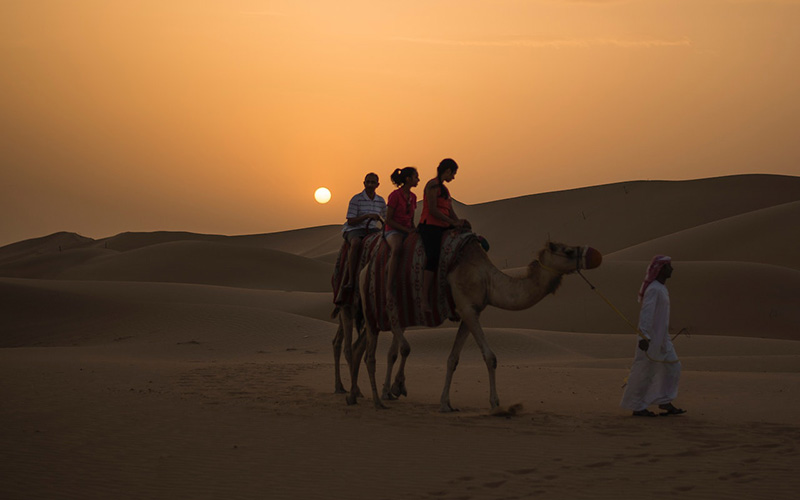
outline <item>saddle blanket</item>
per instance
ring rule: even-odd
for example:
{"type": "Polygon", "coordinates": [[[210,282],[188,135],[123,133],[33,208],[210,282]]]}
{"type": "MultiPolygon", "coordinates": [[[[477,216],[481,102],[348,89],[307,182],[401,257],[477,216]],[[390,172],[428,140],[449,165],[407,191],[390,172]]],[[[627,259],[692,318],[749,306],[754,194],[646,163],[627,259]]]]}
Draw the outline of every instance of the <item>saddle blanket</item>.
{"type": "Polygon", "coordinates": [[[360,264],[360,269],[366,269],[367,275],[365,287],[363,310],[367,320],[380,331],[389,331],[391,327],[390,314],[395,316],[401,328],[412,326],[439,326],[446,320],[459,321],[454,305],[451,291],[446,276],[456,262],[456,258],[463,245],[478,238],[474,233],[457,230],[449,230],[444,233],[439,265],[432,288],[436,298],[432,305],[430,314],[422,314],[421,305],[423,298],[423,276],[426,258],[425,251],[418,233],[412,233],[406,238],[397,268],[397,274],[393,281],[393,298],[389,302],[387,295],[386,284],[388,269],[389,248],[381,234],[371,235],[364,239],[360,264]]]}
{"type": "Polygon", "coordinates": [[[341,246],[335,264],[331,282],[333,293],[333,300],[334,304],[339,305],[349,303],[352,294],[358,290],[348,292],[344,290],[344,286],[348,271],[347,266],[348,260],[347,260],[350,244],[345,240],[341,246]]]}

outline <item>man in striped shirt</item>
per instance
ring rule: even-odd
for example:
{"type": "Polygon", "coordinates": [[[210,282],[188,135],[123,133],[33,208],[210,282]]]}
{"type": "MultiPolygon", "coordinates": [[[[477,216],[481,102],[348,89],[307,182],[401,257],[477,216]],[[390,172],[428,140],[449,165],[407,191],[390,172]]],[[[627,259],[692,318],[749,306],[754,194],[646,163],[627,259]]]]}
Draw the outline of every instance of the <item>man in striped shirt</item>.
{"type": "Polygon", "coordinates": [[[365,176],[363,184],[365,189],[351,198],[348,207],[347,220],[343,228],[343,237],[350,245],[348,256],[348,278],[343,288],[351,290],[355,286],[358,260],[362,239],[367,235],[380,230],[378,223],[382,224],[386,211],[386,202],[381,196],[376,194],[376,190],[379,185],[378,174],[370,173],[365,176]]]}

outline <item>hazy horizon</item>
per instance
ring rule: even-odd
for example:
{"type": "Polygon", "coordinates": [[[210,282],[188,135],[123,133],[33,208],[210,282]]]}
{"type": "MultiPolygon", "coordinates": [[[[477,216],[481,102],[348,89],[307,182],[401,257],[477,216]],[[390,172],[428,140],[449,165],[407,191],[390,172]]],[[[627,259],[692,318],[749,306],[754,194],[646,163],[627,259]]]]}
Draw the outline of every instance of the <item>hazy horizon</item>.
{"type": "Polygon", "coordinates": [[[800,99],[795,88],[800,74],[800,0],[625,0],[571,1],[547,0],[370,2],[278,1],[141,2],[13,0],[0,4],[0,83],[0,155],[2,162],[0,245],[65,230],[98,239],[127,231],[173,230],[215,234],[256,234],[343,222],[347,200],[360,189],[365,172],[376,171],[382,179],[378,192],[386,197],[393,189],[388,176],[395,167],[417,165],[423,180],[432,177],[438,160],[451,156],[462,166],[451,188],[456,199],[469,205],[531,194],[637,180],[682,180],[751,173],[800,176],[800,99]],[[333,192],[330,204],[314,203],[313,191],[323,185],[333,192]]]}

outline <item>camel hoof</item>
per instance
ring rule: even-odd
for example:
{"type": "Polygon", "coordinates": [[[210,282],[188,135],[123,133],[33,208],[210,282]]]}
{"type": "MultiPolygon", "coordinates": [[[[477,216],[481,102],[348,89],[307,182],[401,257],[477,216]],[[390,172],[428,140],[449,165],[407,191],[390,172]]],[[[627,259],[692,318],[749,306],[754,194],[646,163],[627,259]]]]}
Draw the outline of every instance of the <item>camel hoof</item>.
{"type": "Polygon", "coordinates": [[[404,382],[398,382],[396,381],[393,385],[391,389],[391,393],[398,398],[402,395],[407,397],[407,391],[404,382]]]}
{"type": "Polygon", "coordinates": [[[396,400],[397,398],[395,395],[388,391],[384,391],[382,394],[381,399],[384,400],[396,400]]]}
{"type": "Polygon", "coordinates": [[[390,408],[379,401],[379,400],[375,402],[375,409],[378,410],[387,410],[390,408]]]}
{"type": "Polygon", "coordinates": [[[506,408],[504,407],[498,406],[494,408],[490,411],[490,415],[493,416],[504,417],[508,418],[516,416],[522,412],[524,408],[522,404],[518,403],[510,406],[506,408]]]}
{"type": "Polygon", "coordinates": [[[443,405],[441,406],[439,411],[442,413],[446,413],[459,412],[460,410],[456,408],[454,408],[448,404],[447,405],[443,405]]]}
{"type": "Polygon", "coordinates": [[[348,391],[342,386],[344,385],[337,385],[335,388],[335,394],[346,394],[348,391]]]}
{"type": "Polygon", "coordinates": [[[347,405],[353,405],[357,404],[357,398],[352,394],[348,394],[346,397],[346,401],[347,405]]]}

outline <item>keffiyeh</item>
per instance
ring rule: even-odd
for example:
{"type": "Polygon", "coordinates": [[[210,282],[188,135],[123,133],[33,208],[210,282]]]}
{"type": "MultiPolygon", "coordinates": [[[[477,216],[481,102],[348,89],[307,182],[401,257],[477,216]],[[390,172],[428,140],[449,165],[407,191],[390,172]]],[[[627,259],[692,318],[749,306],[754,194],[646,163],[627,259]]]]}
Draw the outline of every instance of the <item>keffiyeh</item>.
{"type": "Polygon", "coordinates": [[[648,268],[644,279],[638,293],[638,302],[642,301],[645,292],[648,286],[655,280],[663,266],[671,262],[671,257],[663,255],[655,255],[653,258],[648,268]]]}

